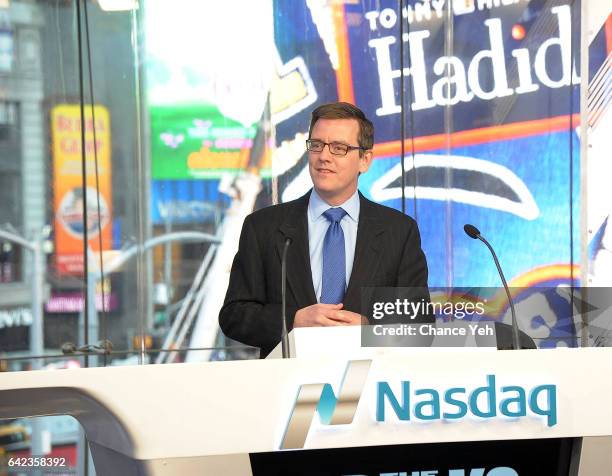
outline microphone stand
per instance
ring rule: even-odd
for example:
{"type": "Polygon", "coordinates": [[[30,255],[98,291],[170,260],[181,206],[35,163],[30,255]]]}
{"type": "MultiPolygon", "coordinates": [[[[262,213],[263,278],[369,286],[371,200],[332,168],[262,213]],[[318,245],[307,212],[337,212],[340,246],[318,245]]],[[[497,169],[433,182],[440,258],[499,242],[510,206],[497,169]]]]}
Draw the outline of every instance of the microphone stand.
{"type": "Polygon", "coordinates": [[[519,330],[513,301],[504,275],[494,249],[486,239],[482,236],[477,228],[467,223],[464,227],[465,232],[471,239],[478,239],[484,243],[491,253],[500,276],[507,296],[511,311],[512,321],[512,333],[513,347],[516,351],[520,349],[520,345],[519,330]]]}
{"type": "Polygon", "coordinates": [[[288,248],[291,243],[292,239],[287,237],[284,244],[281,265],[281,277],[282,281],[281,285],[282,305],[282,329],[281,338],[282,358],[285,359],[290,357],[290,346],[288,336],[286,312],[286,265],[288,248]]]}
{"type": "Polygon", "coordinates": [[[512,321],[512,332],[513,346],[515,350],[520,350],[520,342],[519,335],[518,324],[516,316],[514,304],[504,275],[495,252],[492,247],[487,240],[483,238],[479,233],[477,238],[481,241],[487,246],[490,251],[492,255],[503,284],[510,305],[512,321]]]}

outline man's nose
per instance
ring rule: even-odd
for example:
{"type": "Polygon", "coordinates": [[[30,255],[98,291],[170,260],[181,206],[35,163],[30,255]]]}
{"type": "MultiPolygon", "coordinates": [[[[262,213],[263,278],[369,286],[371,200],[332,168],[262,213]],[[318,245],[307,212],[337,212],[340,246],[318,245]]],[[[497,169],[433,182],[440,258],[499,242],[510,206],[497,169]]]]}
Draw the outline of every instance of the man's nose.
{"type": "Polygon", "coordinates": [[[329,144],[324,144],[322,151],[319,154],[319,158],[322,160],[330,160],[330,159],[332,155],[330,149],[331,145],[329,144]]]}

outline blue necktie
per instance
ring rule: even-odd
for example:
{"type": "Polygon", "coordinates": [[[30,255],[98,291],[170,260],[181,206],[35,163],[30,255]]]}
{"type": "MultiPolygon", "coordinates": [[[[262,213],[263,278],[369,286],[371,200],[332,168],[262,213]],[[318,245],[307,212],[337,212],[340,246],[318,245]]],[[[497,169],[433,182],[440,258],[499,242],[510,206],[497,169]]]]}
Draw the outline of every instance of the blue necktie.
{"type": "Polygon", "coordinates": [[[344,234],[340,222],[347,213],[344,208],[330,208],[322,214],[331,222],[324,238],[323,253],[322,287],[320,303],[337,304],[343,301],[346,286],[345,243],[344,234]]]}

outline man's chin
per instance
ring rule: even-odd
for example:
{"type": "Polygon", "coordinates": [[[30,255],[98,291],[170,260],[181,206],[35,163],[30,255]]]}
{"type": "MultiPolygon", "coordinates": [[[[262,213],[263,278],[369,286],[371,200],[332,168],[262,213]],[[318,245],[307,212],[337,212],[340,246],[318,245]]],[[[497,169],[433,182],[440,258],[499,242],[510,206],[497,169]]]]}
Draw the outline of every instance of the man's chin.
{"type": "Polygon", "coordinates": [[[329,184],[322,183],[318,182],[320,183],[314,183],[314,188],[320,196],[332,196],[336,194],[337,192],[338,191],[334,189],[334,187],[329,185],[329,184]]]}

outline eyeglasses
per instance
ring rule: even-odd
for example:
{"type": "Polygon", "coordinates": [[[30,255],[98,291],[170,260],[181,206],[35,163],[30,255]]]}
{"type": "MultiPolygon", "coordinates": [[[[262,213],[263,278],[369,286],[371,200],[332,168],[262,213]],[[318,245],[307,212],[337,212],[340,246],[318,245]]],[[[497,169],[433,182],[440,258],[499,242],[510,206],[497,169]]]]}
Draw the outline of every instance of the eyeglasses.
{"type": "Polygon", "coordinates": [[[328,143],[318,140],[314,140],[310,139],[306,141],[306,147],[308,151],[313,152],[319,153],[323,151],[324,147],[327,145],[331,154],[340,156],[344,156],[351,150],[366,150],[362,147],[351,146],[343,143],[335,142],[328,143]]]}

